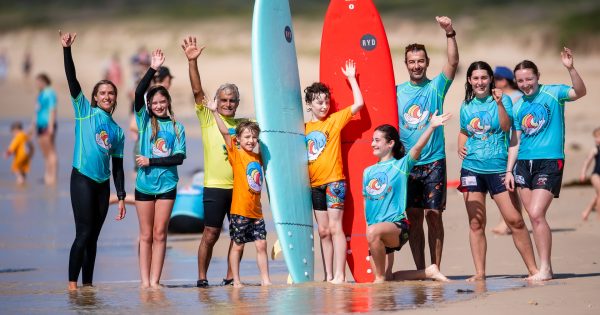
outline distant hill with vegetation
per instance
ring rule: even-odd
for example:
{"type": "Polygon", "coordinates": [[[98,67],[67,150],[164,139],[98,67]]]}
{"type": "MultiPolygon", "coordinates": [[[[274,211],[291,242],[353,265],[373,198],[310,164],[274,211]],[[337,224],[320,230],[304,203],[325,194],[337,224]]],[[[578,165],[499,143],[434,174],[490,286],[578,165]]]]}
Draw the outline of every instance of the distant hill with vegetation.
{"type": "MultiPolygon", "coordinates": [[[[500,26],[505,28],[542,27],[548,29],[552,40],[576,47],[592,49],[597,45],[600,32],[600,1],[596,0],[531,0],[527,1],[517,0],[374,0],[382,15],[417,21],[436,15],[447,15],[457,18],[468,18],[474,21],[481,32],[492,31],[500,26]]],[[[115,0],[100,1],[82,0],[4,0],[0,2],[0,32],[26,27],[40,27],[53,26],[66,22],[107,20],[112,21],[158,18],[165,21],[174,20],[180,21],[242,16],[248,16],[252,14],[253,1],[247,0],[115,0]]],[[[309,19],[323,19],[329,0],[289,0],[294,16],[309,19]]]]}

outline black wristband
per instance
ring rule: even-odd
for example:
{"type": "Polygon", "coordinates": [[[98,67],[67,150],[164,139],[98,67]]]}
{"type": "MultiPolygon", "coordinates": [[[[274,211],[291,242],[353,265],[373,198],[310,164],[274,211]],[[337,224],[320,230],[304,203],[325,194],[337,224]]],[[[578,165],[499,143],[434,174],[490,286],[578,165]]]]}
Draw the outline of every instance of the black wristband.
{"type": "Polygon", "coordinates": [[[456,32],[455,30],[451,30],[453,31],[449,33],[446,33],[446,37],[448,38],[452,38],[456,36],[456,32]]]}

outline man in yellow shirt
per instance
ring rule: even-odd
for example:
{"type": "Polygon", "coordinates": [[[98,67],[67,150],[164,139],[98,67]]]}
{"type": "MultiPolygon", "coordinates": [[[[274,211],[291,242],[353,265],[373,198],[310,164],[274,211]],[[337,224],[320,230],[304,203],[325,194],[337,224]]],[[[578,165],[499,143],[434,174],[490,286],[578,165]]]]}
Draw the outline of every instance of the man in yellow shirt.
{"type": "MultiPolygon", "coordinates": [[[[228,159],[225,143],[211,111],[202,105],[206,96],[201,84],[197,61],[204,47],[199,48],[196,43],[196,38],[191,36],[183,40],[182,47],[188,60],[190,80],[196,105],[196,112],[201,128],[202,140],[204,151],[204,190],[203,199],[205,227],[198,251],[198,287],[207,287],[208,283],[206,274],[212,255],[213,248],[219,237],[225,216],[229,216],[232,199],[233,185],[233,171],[228,159]]],[[[234,117],[239,103],[239,92],[236,85],[227,83],[220,86],[215,95],[215,100],[217,104],[217,111],[226,125],[230,130],[235,128],[238,122],[234,117]]],[[[228,264],[227,276],[223,279],[222,285],[229,285],[233,283],[233,275],[228,264]]]]}

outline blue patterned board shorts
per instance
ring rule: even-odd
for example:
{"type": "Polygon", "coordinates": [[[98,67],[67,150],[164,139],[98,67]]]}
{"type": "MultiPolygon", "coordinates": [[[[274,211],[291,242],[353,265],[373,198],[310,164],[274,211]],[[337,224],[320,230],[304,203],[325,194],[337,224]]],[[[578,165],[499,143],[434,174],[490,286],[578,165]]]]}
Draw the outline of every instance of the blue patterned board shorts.
{"type": "Polygon", "coordinates": [[[238,245],[256,241],[254,240],[266,240],[266,236],[267,234],[264,219],[250,218],[239,215],[231,214],[230,217],[230,225],[229,230],[231,239],[238,245]]]}
{"type": "Polygon", "coordinates": [[[312,201],[313,205],[313,209],[319,211],[327,211],[327,209],[336,209],[343,210],[344,206],[346,190],[346,184],[344,180],[338,181],[311,188],[312,201]]]}

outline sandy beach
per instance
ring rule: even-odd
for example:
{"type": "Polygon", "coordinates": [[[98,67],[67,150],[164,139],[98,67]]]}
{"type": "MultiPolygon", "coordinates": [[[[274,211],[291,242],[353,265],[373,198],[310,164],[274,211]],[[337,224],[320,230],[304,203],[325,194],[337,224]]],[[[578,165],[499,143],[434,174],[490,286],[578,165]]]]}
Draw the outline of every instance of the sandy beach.
{"type": "MultiPolygon", "coordinates": [[[[139,312],[144,313],[192,313],[199,302],[210,313],[242,313],[251,305],[253,312],[334,313],[397,311],[416,308],[419,313],[469,314],[479,312],[486,314],[598,314],[600,310],[600,220],[597,212],[583,223],[580,214],[594,194],[591,186],[563,187],[560,198],[553,201],[547,217],[553,232],[553,266],[556,279],[543,284],[529,284],[521,280],[527,271],[509,236],[497,236],[488,231],[498,222],[499,212],[492,200],[488,198],[487,257],[488,282],[468,285],[464,280],[474,272],[469,246],[467,215],[461,194],[449,189],[447,210],[444,214],[445,242],[441,269],[452,281],[448,284],[412,282],[385,285],[382,289],[372,285],[345,284],[336,294],[332,286],[319,283],[293,291],[286,284],[287,273],[282,257],[271,263],[271,272],[276,286],[264,292],[253,285],[240,295],[229,288],[210,288],[209,293],[190,287],[196,278],[195,259],[200,235],[170,236],[163,280],[171,287],[162,295],[145,297],[135,289],[138,276],[135,246],[137,223],[135,208],[130,205],[126,223],[115,223],[111,218],[115,210],[111,209],[100,239],[96,278],[99,284],[96,295],[103,296],[103,302],[86,305],[66,299],[66,271],[68,252],[74,233],[68,190],[73,136],[72,110],[70,105],[57,29],[29,27],[0,34],[0,48],[6,49],[11,66],[7,80],[0,84],[2,115],[0,119],[0,146],[4,150],[10,140],[8,126],[12,120],[29,121],[34,111],[36,94],[32,78],[24,79],[19,65],[27,47],[31,47],[34,74],[48,72],[59,97],[59,130],[60,184],[53,189],[43,187],[39,180],[43,163],[39,151],[35,158],[27,189],[14,188],[9,161],[0,160],[0,213],[4,218],[0,224],[0,313],[60,313],[84,311],[107,313],[139,312]],[[124,301],[131,302],[131,308],[116,308],[126,302],[111,300],[121,288],[127,293],[124,301]],[[395,292],[396,305],[386,302],[389,292],[395,292]],[[305,293],[308,305],[304,310],[297,305],[305,293]],[[422,300],[412,291],[424,289],[422,300]],[[33,268],[33,271],[9,272],[20,268],[33,268]],[[400,300],[404,293],[414,299],[408,301],[400,300]],[[37,230],[30,222],[42,222],[37,230]],[[281,303],[267,303],[276,297],[281,303]],[[436,288],[442,289],[437,300],[436,288]],[[38,255],[47,255],[46,262],[38,255]],[[25,305],[33,298],[32,306],[25,305]]],[[[180,48],[181,39],[190,33],[208,47],[198,61],[205,90],[211,95],[221,83],[232,82],[238,85],[242,94],[238,117],[254,117],[250,59],[250,20],[226,20],[194,23],[180,22],[165,24],[136,21],[101,25],[95,22],[82,26],[71,23],[60,26],[63,30],[79,33],[73,51],[77,73],[85,94],[89,97],[93,84],[101,78],[103,66],[113,53],[119,53],[126,83],[120,87],[116,119],[124,127],[131,108],[126,92],[132,88],[129,58],[141,45],[165,50],[166,64],[174,76],[172,95],[175,113],[185,125],[188,136],[188,157],[181,172],[188,183],[191,171],[203,167],[199,126],[195,118],[186,60],[180,48]]],[[[466,19],[455,23],[461,61],[459,71],[445,101],[445,111],[453,113],[454,118],[445,129],[448,179],[457,179],[461,164],[457,156],[458,110],[464,94],[465,70],[472,61],[483,60],[491,64],[512,66],[523,59],[531,59],[539,65],[542,83],[570,83],[570,79],[560,60],[558,48],[545,46],[535,33],[521,34],[518,40],[505,36],[480,38],[466,19]]],[[[566,105],[566,159],[563,184],[577,179],[583,161],[593,144],[592,129],[600,125],[600,65],[597,55],[582,55],[575,51],[575,65],[587,85],[588,93],[583,99],[566,105]]],[[[403,64],[403,46],[420,41],[428,47],[431,60],[429,77],[439,73],[445,60],[445,36],[433,20],[418,27],[386,17],[385,23],[392,52],[397,83],[409,79],[403,64]]],[[[294,23],[302,87],[318,79],[321,22],[301,20],[294,23]]],[[[215,251],[209,275],[210,283],[218,283],[223,275],[229,235],[223,233],[215,251]]],[[[253,245],[244,254],[242,278],[251,283],[258,283],[253,245]]],[[[414,269],[408,246],[396,254],[395,270],[414,269]]],[[[316,280],[323,276],[320,256],[315,254],[316,280]]],[[[276,236],[271,223],[268,242],[272,246],[276,236]]],[[[267,195],[263,194],[266,218],[270,218],[267,195]]],[[[126,171],[131,170],[130,157],[126,157],[126,171]]],[[[128,177],[127,185],[132,192],[133,180],[128,177]]],[[[125,152],[131,152],[132,143],[128,143],[125,152]]]]}

